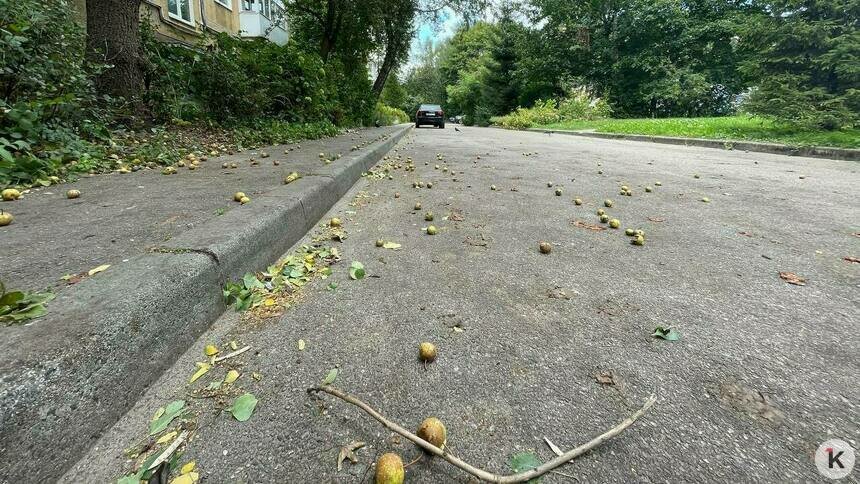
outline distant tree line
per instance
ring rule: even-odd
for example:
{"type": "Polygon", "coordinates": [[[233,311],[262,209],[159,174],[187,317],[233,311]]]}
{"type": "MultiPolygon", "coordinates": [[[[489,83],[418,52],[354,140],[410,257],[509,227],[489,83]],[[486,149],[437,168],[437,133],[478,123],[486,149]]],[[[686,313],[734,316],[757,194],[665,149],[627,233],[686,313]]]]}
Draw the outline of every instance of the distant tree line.
{"type": "Polygon", "coordinates": [[[836,129],[860,123],[860,3],[855,0],[794,0],[772,1],[746,0],[532,0],[502,3],[488,21],[465,22],[452,38],[442,43],[425,45],[418,63],[405,74],[402,87],[408,94],[403,106],[407,110],[420,101],[444,104],[450,114],[463,114],[471,123],[486,124],[492,116],[508,113],[519,106],[530,106],[538,100],[564,97],[572,88],[584,87],[608,102],[617,117],[674,117],[731,115],[740,105],[748,112],[773,117],[784,122],[822,129],[836,129]]]}

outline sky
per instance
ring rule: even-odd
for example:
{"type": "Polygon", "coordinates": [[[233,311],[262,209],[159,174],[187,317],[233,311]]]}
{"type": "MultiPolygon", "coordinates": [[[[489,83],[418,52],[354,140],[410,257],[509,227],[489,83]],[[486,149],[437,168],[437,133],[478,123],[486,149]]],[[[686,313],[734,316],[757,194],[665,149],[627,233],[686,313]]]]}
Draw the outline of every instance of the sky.
{"type": "Polygon", "coordinates": [[[440,15],[440,21],[436,25],[428,20],[424,19],[417,21],[417,34],[413,40],[411,48],[409,61],[403,70],[403,73],[407,71],[418,62],[418,57],[421,51],[421,46],[430,38],[435,45],[453,36],[461,20],[460,16],[455,12],[449,8],[445,8],[440,15]]]}

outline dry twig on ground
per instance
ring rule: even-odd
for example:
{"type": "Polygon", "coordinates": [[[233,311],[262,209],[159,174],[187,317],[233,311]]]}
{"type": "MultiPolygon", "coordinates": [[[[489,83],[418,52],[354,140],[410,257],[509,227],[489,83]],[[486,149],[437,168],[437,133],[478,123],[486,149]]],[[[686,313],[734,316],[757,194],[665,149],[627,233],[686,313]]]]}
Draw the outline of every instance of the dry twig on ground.
{"type": "Polygon", "coordinates": [[[314,387],[307,390],[309,394],[321,392],[328,393],[362,409],[390,430],[406,438],[426,451],[443,459],[458,468],[482,480],[489,482],[503,484],[521,483],[539,477],[572,460],[584,454],[619,434],[641,417],[656,402],[656,395],[652,394],[645,402],[641,408],[617,425],[584,444],[572,449],[553,459],[532,469],[516,474],[504,476],[492,473],[473,466],[422,439],[396,423],[389,420],[367,404],[353,396],[334,387],[326,385],[314,387]]]}

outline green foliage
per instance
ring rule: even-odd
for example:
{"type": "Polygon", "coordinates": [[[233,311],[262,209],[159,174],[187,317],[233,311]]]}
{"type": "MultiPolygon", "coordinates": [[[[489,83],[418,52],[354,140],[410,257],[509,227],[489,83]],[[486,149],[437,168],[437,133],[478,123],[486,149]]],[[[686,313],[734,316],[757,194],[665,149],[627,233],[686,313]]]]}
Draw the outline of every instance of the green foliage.
{"type": "Polygon", "coordinates": [[[325,65],[319,55],[303,51],[295,41],[282,46],[260,39],[240,40],[225,34],[219,34],[213,39],[203,39],[213,45],[197,51],[156,41],[150,36],[145,36],[148,55],[152,65],[147,96],[152,110],[162,120],[178,119],[193,120],[204,117],[226,125],[252,123],[262,118],[291,123],[315,123],[323,120],[340,125],[356,125],[366,122],[370,117],[373,105],[369,92],[370,88],[365,69],[348,72],[336,59],[325,65]]]}
{"type": "Polygon", "coordinates": [[[0,0],[0,94],[0,186],[15,184],[30,184],[39,179],[45,179],[63,169],[65,164],[88,155],[92,148],[82,137],[101,137],[106,133],[98,127],[100,112],[94,106],[96,100],[91,77],[97,70],[84,61],[85,36],[83,30],[74,20],[71,6],[66,0],[58,0],[50,2],[0,0]]]}
{"type": "Polygon", "coordinates": [[[537,101],[532,108],[518,108],[513,112],[507,115],[492,118],[493,124],[510,129],[525,129],[535,126],[548,125],[577,120],[592,120],[606,118],[611,114],[611,109],[604,99],[591,96],[585,88],[572,89],[568,96],[558,101],[551,100],[537,101]]]}
{"type": "Polygon", "coordinates": [[[41,293],[16,291],[6,292],[5,287],[0,281],[0,324],[5,325],[20,324],[29,320],[41,317],[47,314],[46,303],[54,299],[55,295],[49,292],[45,292],[41,293]]]}
{"type": "Polygon", "coordinates": [[[228,282],[222,292],[227,305],[233,305],[235,310],[238,312],[244,311],[257,306],[262,302],[262,295],[260,290],[266,288],[254,274],[249,273],[244,276],[242,281],[238,283],[228,282]]]}
{"type": "Polygon", "coordinates": [[[761,141],[781,143],[796,146],[827,146],[849,148],[860,148],[860,128],[831,131],[789,125],[766,118],[742,115],[736,116],[701,118],[669,118],[581,120],[560,122],[539,127],[551,129],[580,130],[594,130],[598,132],[717,139],[761,141]]]}
{"type": "Polygon", "coordinates": [[[745,74],[757,81],[745,109],[753,113],[770,116],[793,125],[830,130],[859,125],[860,121],[860,32],[857,27],[860,16],[860,3],[848,0],[791,0],[772,4],[767,15],[760,16],[760,22],[750,25],[745,42],[751,55],[744,65],[745,74]]]}
{"type": "Polygon", "coordinates": [[[374,114],[374,120],[379,122],[382,125],[391,125],[409,122],[410,118],[403,110],[385,105],[380,102],[377,105],[374,114]]]}

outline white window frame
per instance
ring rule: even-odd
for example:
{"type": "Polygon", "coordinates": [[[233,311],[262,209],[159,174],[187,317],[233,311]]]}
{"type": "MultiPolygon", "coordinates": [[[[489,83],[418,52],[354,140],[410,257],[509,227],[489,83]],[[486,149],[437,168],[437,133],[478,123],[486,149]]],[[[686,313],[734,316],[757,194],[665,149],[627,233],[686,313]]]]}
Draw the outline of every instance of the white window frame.
{"type": "Polygon", "coordinates": [[[234,2],[231,0],[214,0],[216,4],[217,4],[231,11],[233,10],[232,3],[234,2]]]}
{"type": "Polygon", "coordinates": [[[170,10],[170,3],[168,0],[167,4],[168,16],[176,20],[189,25],[194,26],[193,0],[176,0],[177,12],[175,13],[170,10]],[[181,15],[181,3],[186,2],[188,5],[189,19],[184,19],[181,15]]]}

